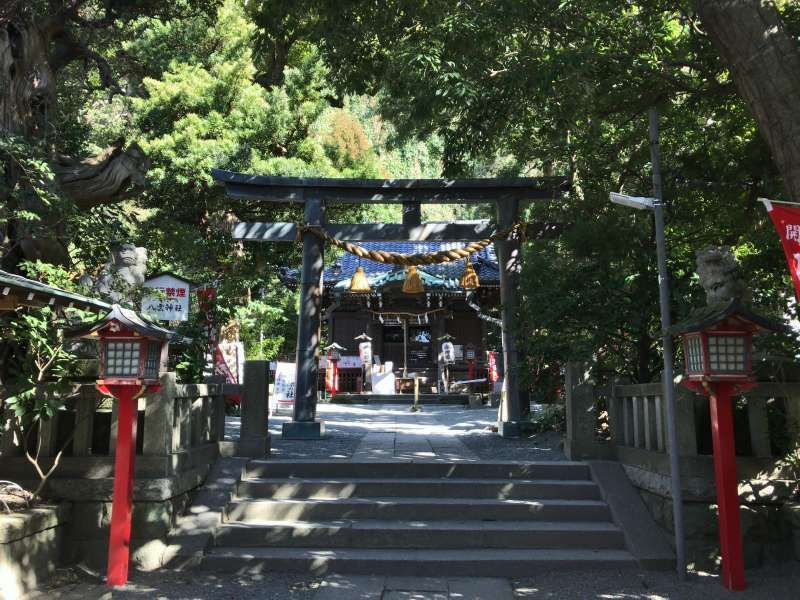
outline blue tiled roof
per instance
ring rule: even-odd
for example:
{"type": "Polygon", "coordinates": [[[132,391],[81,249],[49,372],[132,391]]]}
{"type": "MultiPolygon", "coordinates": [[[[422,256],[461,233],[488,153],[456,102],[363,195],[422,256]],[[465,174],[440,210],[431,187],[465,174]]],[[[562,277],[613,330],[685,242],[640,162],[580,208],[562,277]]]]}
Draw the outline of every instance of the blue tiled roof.
{"type": "MultiPolygon", "coordinates": [[[[341,272],[337,277],[333,273],[333,267],[329,266],[324,273],[324,280],[332,285],[342,281],[349,282],[358,266],[363,266],[371,284],[389,282],[383,277],[395,270],[404,270],[393,265],[375,262],[358,257],[346,252],[340,259],[341,272]]],[[[407,254],[427,253],[464,247],[464,242],[427,242],[364,242],[359,245],[371,250],[379,250],[407,254]]],[[[499,283],[499,273],[496,255],[493,244],[480,251],[472,254],[470,258],[481,282],[486,284],[499,283]]],[[[422,266],[417,269],[445,282],[442,287],[458,287],[458,283],[464,269],[465,260],[422,266]]]]}
{"type": "MultiPolygon", "coordinates": [[[[362,259],[349,253],[345,253],[340,259],[341,273],[335,276],[331,265],[324,270],[324,281],[326,286],[349,287],[349,281],[359,266],[363,267],[372,285],[388,283],[396,278],[387,276],[394,270],[405,271],[401,267],[362,259]]],[[[368,249],[407,254],[427,253],[464,247],[465,242],[440,242],[426,241],[422,242],[394,241],[392,242],[363,242],[358,245],[368,249]]],[[[473,253],[470,258],[482,285],[499,285],[499,273],[497,257],[492,243],[483,250],[473,253]]],[[[443,282],[435,287],[454,288],[459,287],[459,281],[464,269],[465,260],[453,261],[453,262],[422,266],[417,269],[443,282]]],[[[300,273],[295,269],[284,271],[285,280],[296,283],[300,273]]],[[[425,284],[429,287],[434,280],[425,284]]]]}

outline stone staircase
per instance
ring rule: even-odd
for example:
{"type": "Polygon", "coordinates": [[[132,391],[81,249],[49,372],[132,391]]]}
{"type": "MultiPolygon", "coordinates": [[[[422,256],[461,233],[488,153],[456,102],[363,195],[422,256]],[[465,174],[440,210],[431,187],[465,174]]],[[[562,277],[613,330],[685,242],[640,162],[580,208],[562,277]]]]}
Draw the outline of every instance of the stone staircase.
{"type": "Polygon", "coordinates": [[[526,576],[543,567],[619,567],[638,564],[626,544],[626,537],[612,519],[611,512],[587,464],[575,462],[543,462],[535,463],[407,461],[368,462],[334,461],[249,461],[214,533],[214,546],[206,550],[200,563],[203,567],[226,571],[249,569],[304,572],[436,576],[526,576]]]}

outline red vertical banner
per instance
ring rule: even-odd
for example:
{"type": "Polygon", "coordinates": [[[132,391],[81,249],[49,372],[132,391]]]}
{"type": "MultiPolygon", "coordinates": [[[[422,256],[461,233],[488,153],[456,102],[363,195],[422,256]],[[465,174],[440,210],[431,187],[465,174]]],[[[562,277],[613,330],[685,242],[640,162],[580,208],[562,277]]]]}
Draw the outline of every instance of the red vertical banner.
{"type": "Polygon", "coordinates": [[[339,390],[339,382],[338,361],[332,361],[327,358],[325,376],[325,389],[333,398],[339,390]]]}
{"type": "Polygon", "coordinates": [[[328,360],[327,362],[325,374],[325,384],[326,392],[330,394],[335,393],[334,390],[335,383],[334,380],[334,372],[333,365],[332,361],[328,360]]]}
{"type": "Polygon", "coordinates": [[[781,240],[784,252],[795,289],[796,298],[800,301],[800,207],[775,204],[767,200],[762,200],[781,240]]]}
{"type": "Polygon", "coordinates": [[[494,351],[487,352],[488,360],[488,369],[489,379],[491,383],[495,383],[500,379],[498,367],[497,362],[497,353],[494,351]]]}

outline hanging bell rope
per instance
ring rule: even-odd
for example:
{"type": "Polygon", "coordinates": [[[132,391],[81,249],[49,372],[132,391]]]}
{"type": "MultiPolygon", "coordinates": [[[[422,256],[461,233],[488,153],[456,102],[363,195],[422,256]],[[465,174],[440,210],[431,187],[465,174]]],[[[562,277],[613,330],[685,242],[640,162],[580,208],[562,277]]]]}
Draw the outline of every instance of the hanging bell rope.
{"type": "Polygon", "coordinates": [[[405,280],[402,287],[402,291],[407,294],[419,294],[424,292],[424,286],[420,275],[417,270],[416,266],[413,265],[408,267],[405,280]]]}
{"type": "Polygon", "coordinates": [[[310,232],[327,241],[339,248],[358,257],[381,263],[408,266],[414,266],[446,263],[467,258],[472,254],[484,249],[495,241],[508,238],[512,234],[518,234],[525,230],[520,222],[510,227],[497,232],[490,237],[473,242],[464,247],[427,253],[407,254],[368,249],[356,244],[335,238],[322,228],[318,226],[310,226],[298,225],[298,231],[310,232]]]}
{"type": "Polygon", "coordinates": [[[460,287],[467,289],[476,289],[480,287],[479,277],[478,276],[471,261],[468,259],[460,279],[460,287]]]}

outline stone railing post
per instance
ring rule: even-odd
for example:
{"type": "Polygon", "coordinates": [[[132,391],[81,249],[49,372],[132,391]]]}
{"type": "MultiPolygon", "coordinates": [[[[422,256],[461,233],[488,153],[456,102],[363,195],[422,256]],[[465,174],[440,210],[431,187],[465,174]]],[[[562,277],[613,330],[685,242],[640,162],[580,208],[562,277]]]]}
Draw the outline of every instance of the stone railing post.
{"type": "Polygon", "coordinates": [[[169,455],[173,450],[173,434],[174,412],[176,392],[176,375],[173,371],[162,375],[160,380],[161,388],[157,393],[147,396],[145,408],[145,420],[143,444],[143,454],[160,456],[169,455]]]}
{"type": "Polygon", "coordinates": [[[595,457],[597,453],[596,428],[597,413],[596,413],[594,384],[587,379],[588,365],[581,363],[567,363],[565,384],[566,392],[566,432],[564,448],[566,456],[571,460],[578,460],[595,457]]]}
{"type": "Polygon", "coordinates": [[[94,424],[94,417],[95,411],[99,402],[99,394],[92,385],[80,385],[78,401],[75,410],[75,432],[73,442],[73,455],[78,456],[87,456],[91,455],[94,424]]]}
{"type": "MultiPolygon", "coordinates": [[[[786,423],[787,430],[793,443],[800,444],[800,395],[790,392],[785,399],[786,423]]],[[[792,389],[796,386],[790,386],[792,389]]]]}
{"type": "Polygon", "coordinates": [[[675,385],[676,415],[676,424],[678,448],[678,456],[696,456],[698,453],[697,440],[697,430],[695,408],[696,399],[694,394],[681,385],[675,385]]]}
{"type": "Polygon", "coordinates": [[[225,387],[223,383],[213,384],[215,392],[211,398],[211,409],[212,413],[210,427],[210,440],[216,442],[224,441],[225,429],[225,418],[226,412],[224,390],[225,387]]]}
{"type": "Polygon", "coordinates": [[[39,429],[38,433],[39,439],[39,457],[55,457],[59,450],[58,445],[58,436],[59,412],[57,411],[53,416],[48,419],[39,422],[39,429]]]}
{"type": "Polygon", "coordinates": [[[770,436],[767,412],[767,402],[766,398],[752,397],[747,397],[747,403],[748,419],[751,442],[753,456],[761,458],[769,458],[772,454],[771,449],[770,436]]]}
{"type": "Polygon", "coordinates": [[[237,452],[237,456],[261,458],[270,453],[270,435],[268,429],[268,384],[269,362],[264,360],[245,361],[242,391],[241,422],[241,429],[237,452]]]}

